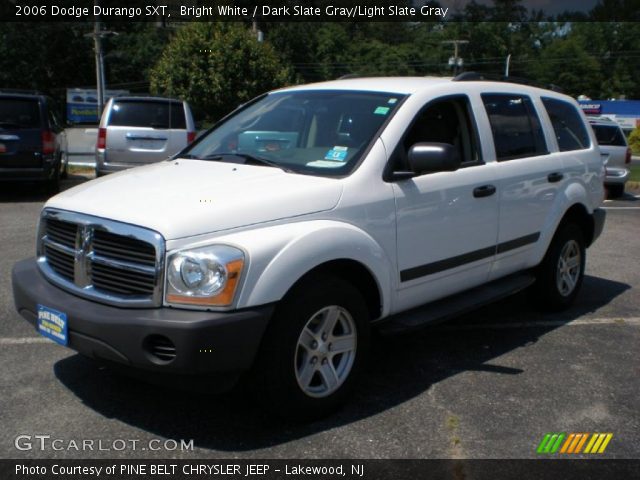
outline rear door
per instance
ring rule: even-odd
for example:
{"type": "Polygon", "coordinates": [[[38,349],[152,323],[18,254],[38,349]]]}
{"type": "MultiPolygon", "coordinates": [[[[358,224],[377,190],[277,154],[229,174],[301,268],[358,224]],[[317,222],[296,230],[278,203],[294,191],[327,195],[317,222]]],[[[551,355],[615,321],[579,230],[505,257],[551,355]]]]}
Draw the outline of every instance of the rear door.
{"type": "Polygon", "coordinates": [[[145,164],[163,160],[177,152],[186,146],[187,138],[184,107],[182,102],[154,99],[115,99],[107,121],[106,162],[117,164],[145,164]]]}
{"type": "Polygon", "coordinates": [[[42,166],[42,119],[40,105],[37,98],[10,96],[0,96],[0,168],[37,168],[42,166]]]}
{"type": "Polygon", "coordinates": [[[554,139],[545,137],[536,105],[539,100],[526,94],[514,93],[483,93],[481,96],[490,124],[495,154],[500,206],[498,240],[496,248],[496,257],[490,278],[494,279],[525,268],[530,260],[532,250],[538,241],[544,229],[560,186],[566,179],[562,162],[558,157],[550,154],[547,145],[554,139]]]}

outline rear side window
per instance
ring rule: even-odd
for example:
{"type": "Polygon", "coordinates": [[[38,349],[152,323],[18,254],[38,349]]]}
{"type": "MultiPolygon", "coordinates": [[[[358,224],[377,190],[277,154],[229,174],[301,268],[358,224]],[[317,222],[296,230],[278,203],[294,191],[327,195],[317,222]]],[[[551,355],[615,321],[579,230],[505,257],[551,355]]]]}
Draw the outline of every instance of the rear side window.
{"type": "Polygon", "coordinates": [[[178,102],[140,101],[119,100],[114,102],[112,108],[109,118],[108,124],[112,126],[143,127],[165,129],[186,129],[186,125],[183,104],[178,102]]]}
{"type": "Polygon", "coordinates": [[[496,152],[497,160],[501,161],[541,155],[548,153],[539,119],[529,97],[521,95],[501,94],[482,94],[481,96],[490,121],[496,152]]]}
{"type": "Polygon", "coordinates": [[[591,125],[596,135],[597,140],[599,145],[608,146],[619,146],[626,147],[627,145],[625,140],[624,135],[619,127],[612,125],[613,126],[603,125],[591,125]]]}
{"type": "Polygon", "coordinates": [[[37,100],[26,99],[0,98],[0,128],[41,128],[41,121],[39,104],[37,100]]]}
{"type": "Polygon", "coordinates": [[[543,103],[551,121],[553,127],[560,151],[571,151],[589,148],[590,144],[589,136],[584,124],[582,118],[574,106],[567,102],[550,98],[542,98],[543,103]]]}

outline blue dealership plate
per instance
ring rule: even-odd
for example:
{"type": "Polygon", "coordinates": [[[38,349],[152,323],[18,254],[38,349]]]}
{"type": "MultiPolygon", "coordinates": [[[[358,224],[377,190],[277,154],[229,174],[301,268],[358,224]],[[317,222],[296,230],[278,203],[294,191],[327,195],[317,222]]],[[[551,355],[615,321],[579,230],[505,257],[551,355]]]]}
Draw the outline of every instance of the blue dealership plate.
{"type": "Polygon", "coordinates": [[[38,308],[37,329],[40,334],[62,345],[66,346],[68,342],[67,315],[64,313],[42,305],[38,304],[38,308]]]}

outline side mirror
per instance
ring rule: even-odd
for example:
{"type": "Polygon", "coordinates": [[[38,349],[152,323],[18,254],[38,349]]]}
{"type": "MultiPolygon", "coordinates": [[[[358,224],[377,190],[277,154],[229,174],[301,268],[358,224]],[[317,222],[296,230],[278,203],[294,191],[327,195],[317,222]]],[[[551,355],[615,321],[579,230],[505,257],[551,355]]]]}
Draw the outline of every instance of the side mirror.
{"type": "Polygon", "coordinates": [[[443,143],[417,143],[412,146],[408,153],[408,159],[410,168],[415,174],[420,175],[428,173],[446,171],[456,171],[460,166],[460,158],[457,151],[452,145],[443,143]]]}

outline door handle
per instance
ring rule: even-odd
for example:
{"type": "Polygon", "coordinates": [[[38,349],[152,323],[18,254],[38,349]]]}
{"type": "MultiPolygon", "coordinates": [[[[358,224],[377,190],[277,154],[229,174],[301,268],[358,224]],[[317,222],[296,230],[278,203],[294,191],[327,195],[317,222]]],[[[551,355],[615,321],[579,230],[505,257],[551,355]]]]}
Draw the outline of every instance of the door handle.
{"type": "Polygon", "coordinates": [[[556,172],[552,172],[554,173],[550,173],[547,177],[549,183],[554,183],[558,182],[562,180],[564,176],[562,173],[556,172]]]}
{"type": "Polygon", "coordinates": [[[493,195],[496,191],[496,187],[493,185],[483,185],[485,186],[476,187],[473,191],[473,195],[475,198],[479,198],[486,197],[493,195]]]}

